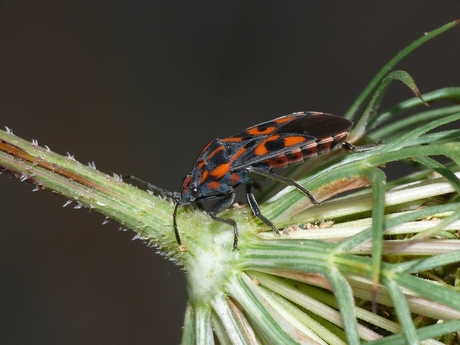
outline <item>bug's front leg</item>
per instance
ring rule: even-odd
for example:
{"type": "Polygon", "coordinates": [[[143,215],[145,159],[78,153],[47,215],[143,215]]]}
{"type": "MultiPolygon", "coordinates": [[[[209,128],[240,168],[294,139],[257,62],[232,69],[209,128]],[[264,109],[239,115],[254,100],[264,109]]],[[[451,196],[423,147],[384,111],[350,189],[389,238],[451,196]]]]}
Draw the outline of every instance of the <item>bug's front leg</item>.
{"type": "Polygon", "coordinates": [[[266,170],[251,166],[244,168],[248,174],[252,174],[264,177],[296,188],[308,197],[313,204],[318,204],[318,202],[310,191],[305,188],[299,184],[294,180],[276,174],[266,170]]]}
{"type": "Polygon", "coordinates": [[[279,231],[274,224],[270,221],[264,216],[262,215],[258,204],[252,192],[252,184],[248,184],[246,188],[247,188],[247,200],[255,216],[259,218],[261,220],[268,226],[277,234],[279,235],[279,231]]]}
{"type": "Polygon", "coordinates": [[[233,226],[234,236],[234,241],[233,246],[234,250],[238,248],[238,231],[236,223],[233,219],[227,218],[221,218],[217,216],[220,212],[228,208],[233,202],[235,198],[235,193],[233,189],[228,193],[213,203],[208,213],[212,219],[221,222],[228,224],[233,226]]]}

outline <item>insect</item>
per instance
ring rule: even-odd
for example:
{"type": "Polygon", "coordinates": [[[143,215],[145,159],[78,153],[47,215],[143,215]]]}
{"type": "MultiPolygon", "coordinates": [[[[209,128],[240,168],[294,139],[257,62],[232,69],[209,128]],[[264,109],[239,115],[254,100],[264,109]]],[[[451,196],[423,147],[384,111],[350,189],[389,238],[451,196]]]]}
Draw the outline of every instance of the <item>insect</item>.
{"type": "MultiPolygon", "coordinates": [[[[234,238],[233,245],[234,250],[238,248],[238,228],[236,223],[233,219],[220,217],[219,214],[230,206],[235,198],[235,188],[242,184],[246,185],[246,194],[248,203],[252,210],[253,214],[279,235],[279,231],[275,225],[262,214],[252,191],[255,176],[276,181],[294,187],[307,196],[314,205],[318,203],[312,193],[292,179],[281,176],[272,172],[273,168],[282,168],[311,159],[346,145],[349,150],[355,147],[344,141],[353,125],[352,121],[335,115],[319,112],[297,112],[250,127],[231,136],[221,139],[214,139],[207,144],[197,158],[189,175],[185,177],[180,192],[172,193],[153,187],[176,200],[173,216],[173,222],[177,243],[181,244],[177,223],[177,213],[179,206],[192,204],[208,200],[216,200],[209,209],[208,214],[213,220],[225,223],[233,227],[234,238]]],[[[143,182],[134,176],[129,177],[143,182]]]]}
{"type": "Polygon", "coordinates": [[[350,120],[335,115],[318,112],[297,112],[250,127],[231,136],[221,139],[214,139],[206,145],[197,158],[189,175],[187,175],[181,187],[180,196],[177,200],[173,215],[174,226],[177,240],[180,245],[180,237],[177,226],[177,211],[179,206],[206,200],[216,200],[209,209],[208,213],[212,219],[228,224],[233,227],[234,236],[233,249],[238,247],[238,230],[236,222],[232,219],[217,216],[234,202],[235,195],[235,188],[242,184],[246,185],[246,194],[248,203],[255,215],[275,232],[279,235],[279,231],[274,224],[261,214],[259,206],[252,192],[253,182],[253,177],[259,176],[292,186],[296,188],[307,196],[314,205],[318,203],[310,191],[306,189],[293,180],[273,173],[272,169],[285,167],[311,159],[341,147],[353,124],[350,120]]]}

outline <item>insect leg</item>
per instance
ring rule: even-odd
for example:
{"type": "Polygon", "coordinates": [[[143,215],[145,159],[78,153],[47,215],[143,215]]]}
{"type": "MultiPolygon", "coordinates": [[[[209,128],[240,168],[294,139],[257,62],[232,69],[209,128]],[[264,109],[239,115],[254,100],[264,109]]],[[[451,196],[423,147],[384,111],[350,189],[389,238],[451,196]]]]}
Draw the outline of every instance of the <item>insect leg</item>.
{"type": "Polygon", "coordinates": [[[234,241],[233,246],[234,250],[238,248],[238,231],[236,223],[233,219],[227,218],[221,218],[217,216],[220,212],[229,207],[233,202],[235,198],[235,193],[232,189],[232,191],[225,195],[221,198],[216,201],[211,207],[208,213],[212,219],[233,226],[234,234],[234,241]]]}
{"type": "Polygon", "coordinates": [[[381,140],[377,141],[377,142],[365,145],[356,146],[351,144],[347,142],[343,142],[342,146],[351,152],[359,152],[366,151],[385,144],[385,141],[381,140]]]}
{"type": "Polygon", "coordinates": [[[259,218],[261,220],[275,232],[275,233],[279,235],[279,231],[274,224],[270,221],[264,216],[262,215],[258,204],[252,192],[252,184],[247,184],[247,197],[248,203],[250,206],[255,216],[259,218]]]}
{"type": "Polygon", "coordinates": [[[179,246],[181,245],[181,241],[180,236],[177,225],[177,211],[180,204],[179,202],[176,202],[173,214],[173,223],[176,240],[179,246]]]}
{"type": "Polygon", "coordinates": [[[318,202],[312,194],[312,193],[302,186],[298,184],[295,180],[278,175],[269,171],[258,168],[251,166],[249,166],[244,169],[250,174],[253,174],[261,176],[287,185],[292,186],[298,189],[310,199],[313,204],[318,204],[318,202]]]}

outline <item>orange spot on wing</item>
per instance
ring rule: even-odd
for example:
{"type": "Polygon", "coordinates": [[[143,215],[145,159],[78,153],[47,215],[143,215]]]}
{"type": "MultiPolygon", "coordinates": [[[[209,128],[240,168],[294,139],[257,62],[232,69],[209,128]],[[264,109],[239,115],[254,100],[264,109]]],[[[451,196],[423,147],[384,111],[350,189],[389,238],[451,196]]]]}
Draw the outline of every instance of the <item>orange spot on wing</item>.
{"type": "Polygon", "coordinates": [[[220,139],[222,143],[223,142],[239,142],[243,140],[243,138],[241,137],[232,137],[230,138],[226,138],[220,139]]]}
{"type": "Polygon", "coordinates": [[[267,154],[269,151],[266,147],[266,145],[268,142],[277,140],[279,137],[279,135],[275,135],[269,137],[263,141],[254,149],[254,153],[259,156],[267,154]]]}
{"type": "Polygon", "coordinates": [[[298,115],[287,116],[280,118],[276,119],[274,122],[278,124],[285,123],[290,121],[298,117],[299,113],[298,115]]]}
{"type": "Polygon", "coordinates": [[[207,160],[212,158],[219,152],[225,149],[224,148],[223,146],[222,146],[217,147],[213,152],[212,150],[211,154],[207,157],[207,160]]]}
{"type": "Polygon", "coordinates": [[[230,168],[230,163],[223,163],[214,169],[210,174],[214,177],[219,179],[220,178],[221,178],[227,174],[230,168]]]}
{"type": "Polygon", "coordinates": [[[224,150],[224,148],[223,146],[219,146],[206,157],[203,161],[199,163],[197,167],[201,170],[207,162],[211,159],[219,152],[223,150],[224,150]]]}
{"type": "Polygon", "coordinates": [[[261,156],[267,153],[268,153],[268,151],[264,145],[262,144],[264,143],[260,144],[255,148],[254,152],[257,156],[261,156]]]}
{"type": "Polygon", "coordinates": [[[290,137],[286,137],[284,140],[285,147],[286,146],[292,146],[297,144],[302,143],[306,141],[306,139],[305,137],[297,136],[292,136],[290,137]]]}
{"type": "Polygon", "coordinates": [[[248,130],[247,133],[251,135],[266,135],[271,133],[277,128],[275,127],[268,127],[264,130],[260,130],[256,127],[255,127],[248,130]]]}

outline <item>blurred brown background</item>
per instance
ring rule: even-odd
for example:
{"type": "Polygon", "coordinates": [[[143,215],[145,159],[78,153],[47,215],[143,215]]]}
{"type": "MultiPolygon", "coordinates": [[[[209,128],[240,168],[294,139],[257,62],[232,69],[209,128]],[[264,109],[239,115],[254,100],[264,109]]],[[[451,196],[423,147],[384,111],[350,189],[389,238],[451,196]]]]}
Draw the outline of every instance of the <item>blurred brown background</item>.
{"type": "MultiPolygon", "coordinates": [[[[460,2],[423,0],[355,2],[258,1],[198,2],[172,1],[4,1],[0,2],[0,126],[10,126],[18,136],[47,145],[55,152],[72,154],[81,162],[95,161],[98,169],[105,172],[131,173],[170,190],[177,190],[200,150],[210,139],[226,136],[251,125],[296,111],[317,110],[341,115],[380,68],[401,49],[425,32],[460,17],[460,2]]],[[[62,206],[66,201],[47,192],[31,193],[32,187],[2,174],[0,183],[0,344],[179,344],[185,302],[183,276],[177,268],[139,241],[130,241],[135,233],[119,231],[115,222],[102,226],[103,216],[62,206]]],[[[399,66],[413,75],[422,93],[446,86],[460,86],[460,28],[456,28],[419,49],[399,66]]],[[[394,82],[384,106],[413,96],[408,89],[394,82]]]]}

